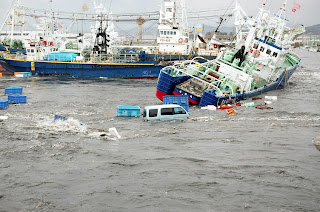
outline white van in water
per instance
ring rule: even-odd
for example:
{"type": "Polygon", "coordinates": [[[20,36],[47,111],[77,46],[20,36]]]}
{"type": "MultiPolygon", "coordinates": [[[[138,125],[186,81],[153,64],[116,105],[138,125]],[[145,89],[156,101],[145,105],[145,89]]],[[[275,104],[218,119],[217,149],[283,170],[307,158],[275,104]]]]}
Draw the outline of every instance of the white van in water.
{"type": "Polygon", "coordinates": [[[173,104],[163,104],[165,105],[160,105],[146,106],[143,112],[143,119],[148,122],[148,121],[155,120],[164,120],[183,119],[188,119],[190,115],[184,108],[179,105],[173,104]]]}

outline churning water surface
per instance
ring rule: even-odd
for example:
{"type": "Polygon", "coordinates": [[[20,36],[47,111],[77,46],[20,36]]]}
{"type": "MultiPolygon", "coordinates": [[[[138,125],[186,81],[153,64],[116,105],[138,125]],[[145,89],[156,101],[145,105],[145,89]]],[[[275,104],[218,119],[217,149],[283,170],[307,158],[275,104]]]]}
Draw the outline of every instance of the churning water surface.
{"type": "MultiPolygon", "coordinates": [[[[10,105],[8,109],[0,111],[0,116],[7,116],[9,119],[0,119],[0,211],[176,211],[268,211],[273,212],[320,211],[320,152],[312,145],[312,139],[320,135],[320,54],[297,50],[303,60],[302,67],[296,71],[285,89],[270,92],[264,95],[279,97],[270,110],[236,107],[237,116],[230,116],[224,111],[214,111],[202,110],[195,106],[190,108],[191,119],[184,121],[171,121],[148,123],[139,118],[122,118],[116,116],[117,105],[136,105],[142,107],[161,103],[155,96],[157,80],[148,80],[76,79],[72,78],[42,77],[21,78],[9,77],[0,78],[0,99],[5,99],[4,88],[15,85],[23,87],[23,92],[28,98],[26,104],[10,105]],[[121,136],[120,140],[109,133],[108,129],[114,126],[121,136]],[[55,114],[68,117],[67,121],[53,121],[55,114]]],[[[259,99],[256,104],[263,103],[259,99]]]]}

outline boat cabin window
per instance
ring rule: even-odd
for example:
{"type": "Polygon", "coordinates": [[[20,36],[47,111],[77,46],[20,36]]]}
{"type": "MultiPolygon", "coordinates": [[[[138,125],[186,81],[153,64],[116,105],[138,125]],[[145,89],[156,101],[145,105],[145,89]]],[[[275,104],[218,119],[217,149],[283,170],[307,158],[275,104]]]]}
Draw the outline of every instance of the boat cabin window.
{"type": "Polygon", "coordinates": [[[174,115],[174,108],[162,108],[161,111],[161,115],[174,115]]]}
{"type": "Polygon", "coordinates": [[[164,35],[167,35],[167,31],[164,31],[164,35]]]}
{"type": "Polygon", "coordinates": [[[174,35],[176,35],[176,32],[174,30],[174,35]]]}
{"type": "Polygon", "coordinates": [[[275,57],[279,56],[278,55],[277,51],[276,53],[275,51],[272,56],[275,57]]]}
{"type": "Polygon", "coordinates": [[[149,112],[149,117],[157,117],[158,111],[158,109],[150,109],[149,112]]]}
{"type": "Polygon", "coordinates": [[[163,35],[163,31],[160,31],[160,34],[163,35]]]}
{"type": "Polygon", "coordinates": [[[267,49],[266,54],[271,55],[271,50],[269,49],[267,49]]]}
{"type": "Polygon", "coordinates": [[[31,49],[31,53],[34,53],[34,49],[31,49]]]}
{"type": "Polygon", "coordinates": [[[260,52],[264,52],[265,48],[262,46],[261,45],[260,52]]]}
{"type": "Polygon", "coordinates": [[[259,44],[257,41],[255,44],[254,42],[253,48],[256,49],[258,48],[259,44]]]}

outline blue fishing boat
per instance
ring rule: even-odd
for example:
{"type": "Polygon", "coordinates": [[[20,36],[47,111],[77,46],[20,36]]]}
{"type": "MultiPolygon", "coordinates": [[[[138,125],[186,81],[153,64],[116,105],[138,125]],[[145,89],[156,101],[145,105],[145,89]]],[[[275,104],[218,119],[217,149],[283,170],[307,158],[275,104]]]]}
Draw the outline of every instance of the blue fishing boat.
{"type": "Polygon", "coordinates": [[[275,89],[284,87],[294,72],[299,67],[301,58],[289,50],[294,37],[306,31],[303,26],[293,29],[286,28],[285,10],[286,0],[277,15],[272,15],[262,8],[261,8],[257,18],[249,18],[243,11],[238,4],[236,6],[237,18],[236,22],[242,29],[245,24],[249,25],[248,30],[240,31],[237,34],[236,49],[228,49],[222,52],[218,55],[217,59],[205,62],[200,62],[198,58],[163,68],[160,72],[157,87],[156,95],[161,101],[165,95],[187,95],[190,103],[197,104],[201,106],[212,105],[216,106],[233,102],[252,97],[275,89]]]}
{"type": "Polygon", "coordinates": [[[30,61],[22,59],[8,58],[0,58],[0,63],[3,68],[12,73],[17,72],[30,72],[34,75],[55,75],[60,76],[83,77],[96,77],[119,78],[157,78],[160,70],[163,66],[157,64],[151,63],[138,63],[134,62],[130,63],[109,63],[81,62],[77,62],[37,61],[30,61]]]}
{"type": "Polygon", "coordinates": [[[119,78],[157,78],[159,74],[160,69],[164,67],[162,62],[157,60],[147,60],[137,53],[130,53],[110,54],[108,51],[108,47],[109,37],[103,27],[103,21],[102,18],[97,32],[94,46],[91,53],[88,57],[83,57],[80,53],[60,52],[54,46],[53,41],[43,39],[30,47],[26,48],[27,55],[5,53],[0,59],[0,65],[9,72],[30,72],[34,75],[52,75],[78,77],[96,77],[119,78]]]}

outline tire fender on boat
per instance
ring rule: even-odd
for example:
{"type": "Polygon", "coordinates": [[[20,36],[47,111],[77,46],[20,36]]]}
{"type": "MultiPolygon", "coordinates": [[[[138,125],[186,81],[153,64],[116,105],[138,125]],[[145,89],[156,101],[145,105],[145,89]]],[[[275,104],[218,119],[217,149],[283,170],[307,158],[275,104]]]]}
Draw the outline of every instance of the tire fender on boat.
{"type": "Polygon", "coordinates": [[[259,57],[260,55],[260,51],[259,50],[255,50],[253,54],[254,54],[255,57],[259,57]]]}

